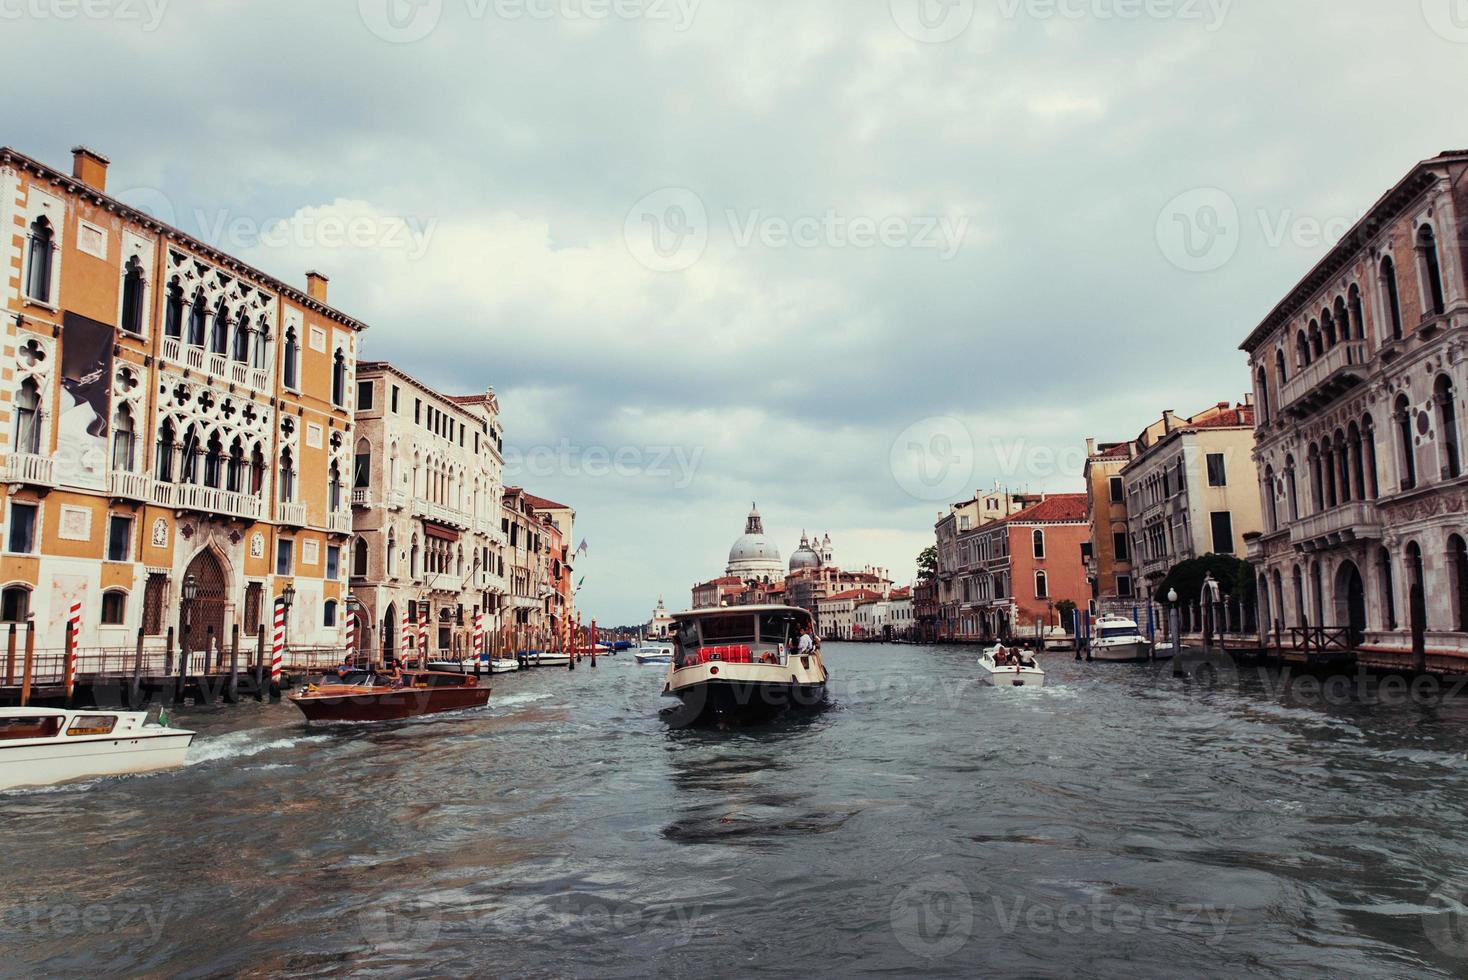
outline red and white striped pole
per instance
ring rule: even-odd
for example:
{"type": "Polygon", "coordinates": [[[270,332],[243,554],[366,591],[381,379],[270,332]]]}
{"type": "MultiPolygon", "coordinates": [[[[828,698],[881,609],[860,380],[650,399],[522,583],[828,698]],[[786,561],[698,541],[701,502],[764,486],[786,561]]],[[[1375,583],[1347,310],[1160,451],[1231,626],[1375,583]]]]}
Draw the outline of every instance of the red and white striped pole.
{"type": "Polygon", "coordinates": [[[475,613],[474,647],[476,659],[482,659],[484,652],[484,618],[482,613],[475,613]]]}
{"type": "Polygon", "coordinates": [[[65,646],[64,681],[65,694],[69,704],[74,691],[76,668],[76,649],[80,634],[82,605],[79,601],[75,601],[70,605],[66,631],[65,646]]]}
{"type": "Polygon", "coordinates": [[[345,661],[350,664],[355,660],[356,646],[356,616],[355,611],[349,608],[347,612],[346,631],[346,644],[345,661]]]}
{"type": "Polygon", "coordinates": [[[429,611],[425,607],[422,611],[422,616],[419,623],[419,667],[425,670],[428,662],[429,638],[429,611]]]}
{"type": "Polygon", "coordinates": [[[402,617],[401,633],[400,640],[401,653],[399,660],[406,660],[406,653],[413,648],[413,634],[411,613],[405,611],[402,617]]]}
{"type": "Polygon", "coordinates": [[[274,603],[274,627],[271,668],[271,677],[272,687],[278,689],[282,671],[285,640],[285,627],[286,617],[285,606],[283,598],[277,597],[274,603]]]}

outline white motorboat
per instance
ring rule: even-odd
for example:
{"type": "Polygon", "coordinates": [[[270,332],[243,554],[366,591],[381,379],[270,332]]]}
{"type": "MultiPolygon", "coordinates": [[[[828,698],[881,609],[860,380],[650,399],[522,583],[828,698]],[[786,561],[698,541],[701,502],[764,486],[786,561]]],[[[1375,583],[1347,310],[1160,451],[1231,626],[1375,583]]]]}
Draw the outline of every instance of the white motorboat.
{"type": "Polygon", "coordinates": [[[802,653],[799,645],[806,631],[813,631],[813,621],[807,610],[779,605],[696,610],[675,616],[673,661],[668,665],[663,696],[679,698],[680,705],[662,711],[663,718],[675,728],[707,723],[723,726],[767,719],[790,710],[818,708],[824,704],[829,673],[813,643],[802,653]]]}
{"type": "Polygon", "coordinates": [[[979,665],[985,682],[995,687],[1045,687],[1045,672],[1038,665],[1033,656],[1019,650],[1011,650],[1001,645],[983,651],[980,656],[979,665]]]}
{"type": "Polygon", "coordinates": [[[519,661],[511,659],[498,659],[486,660],[479,658],[468,658],[463,660],[431,661],[428,666],[428,670],[435,672],[460,673],[466,674],[485,673],[492,674],[514,672],[520,669],[519,661]]]}
{"type": "Polygon", "coordinates": [[[1136,662],[1149,660],[1151,656],[1151,645],[1142,634],[1137,624],[1132,620],[1113,615],[1103,615],[1096,622],[1094,635],[1090,643],[1090,658],[1097,661],[1110,662],[1136,662]]]}
{"type": "Polygon", "coordinates": [[[27,707],[0,708],[0,790],[49,785],[94,777],[140,773],[181,767],[195,732],[147,722],[147,712],[127,712],[93,708],[80,710],[27,707]]]}
{"type": "Polygon", "coordinates": [[[1152,658],[1159,661],[1170,660],[1176,656],[1177,651],[1173,643],[1169,641],[1164,641],[1154,644],[1152,651],[1152,658]]]}
{"type": "Polygon", "coordinates": [[[571,658],[569,654],[538,651],[532,651],[525,654],[527,664],[532,667],[565,667],[569,665],[571,658]]]}
{"type": "Polygon", "coordinates": [[[641,665],[654,664],[666,665],[672,663],[674,651],[672,644],[662,643],[648,643],[639,648],[635,654],[637,663],[641,665]]]}

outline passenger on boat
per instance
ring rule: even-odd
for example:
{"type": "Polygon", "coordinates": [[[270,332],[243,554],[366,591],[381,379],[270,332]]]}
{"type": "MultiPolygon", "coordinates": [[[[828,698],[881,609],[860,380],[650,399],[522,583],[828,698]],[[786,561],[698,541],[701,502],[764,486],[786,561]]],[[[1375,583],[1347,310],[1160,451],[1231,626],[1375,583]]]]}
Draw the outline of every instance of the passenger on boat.
{"type": "Polygon", "coordinates": [[[813,641],[811,630],[808,628],[802,628],[798,646],[798,654],[805,655],[811,653],[814,647],[814,639],[813,641]]]}

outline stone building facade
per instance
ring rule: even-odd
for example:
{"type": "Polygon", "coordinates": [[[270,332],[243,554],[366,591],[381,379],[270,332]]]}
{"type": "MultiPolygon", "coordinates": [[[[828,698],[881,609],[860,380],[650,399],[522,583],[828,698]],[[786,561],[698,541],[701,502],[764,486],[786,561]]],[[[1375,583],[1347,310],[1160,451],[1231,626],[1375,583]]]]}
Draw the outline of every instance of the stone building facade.
{"type": "Polygon", "coordinates": [[[492,390],[477,396],[451,397],[440,394],[397,367],[384,362],[363,362],[358,367],[351,498],[356,536],[352,546],[351,581],[364,636],[374,636],[373,651],[397,654],[405,613],[416,623],[429,619],[430,653],[469,653],[476,614],[484,614],[486,630],[498,629],[506,591],[506,541],[502,531],[503,438],[498,402],[492,390]]]}
{"type": "Polygon", "coordinates": [[[1248,547],[1258,572],[1257,593],[1271,644],[1297,642],[1296,630],[1330,630],[1315,638],[1350,646],[1363,664],[1461,670],[1468,651],[1468,483],[1463,464],[1464,392],[1468,380],[1468,289],[1464,243],[1468,219],[1468,150],[1422,161],[1394,185],[1248,336],[1241,348],[1249,355],[1258,408],[1256,453],[1264,526],[1248,547]]]}
{"type": "Polygon", "coordinates": [[[293,589],[288,638],[293,646],[333,646],[342,641],[351,517],[347,493],[354,435],[354,366],[362,323],[328,305],[326,277],[308,273],[305,289],[293,287],[108,195],[108,160],[80,147],[67,174],[12,150],[0,148],[0,353],[0,485],[4,530],[0,560],[0,622],[36,622],[40,648],[60,648],[70,605],[81,605],[81,647],[131,648],[140,629],[149,648],[160,647],[168,631],[189,629],[194,650],[211,634],[221,644],[236,625],[249,637],[268,621],[273,598],[293,589]],[[182,585],[191,575],[199,591],[186,603],[182,585]]]}
{"type": "Polygon", "coordinates": [[[1136,452],[1133,442],[1099,444],[1089,439],[1084,474],[1088,503],[1088,519],[1090,538],[1084,549],[1087,575],[1091,588],[1090,612],[1094,615],[1121,610],[1135,601],[1137,582],[1133,571],[1126,494],[1122,471],[1136,452]]]}

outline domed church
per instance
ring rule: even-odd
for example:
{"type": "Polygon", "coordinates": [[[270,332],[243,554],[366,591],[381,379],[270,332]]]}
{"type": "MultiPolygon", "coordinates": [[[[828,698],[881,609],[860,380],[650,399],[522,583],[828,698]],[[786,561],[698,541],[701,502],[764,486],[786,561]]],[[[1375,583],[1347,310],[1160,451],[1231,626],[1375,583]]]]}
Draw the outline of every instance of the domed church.
{"type": "Polygon", "coordinates": [[[731,548],[725,574],[745,582],[762,582],[767,584],[781,581],[785,574],[785,568],[778,549],[765,536],[761,516],[756,506],[751,511],[747,519],[745,533],[736,540],[731,548]]]}
{"type": "Polygon", "coordinates": [[[789,569],[791,573],[818,568],[822,565],[822,557],[811,545],[808,535],[803,530],[799,548],[792,555],[789,564],[789,569]]]}

